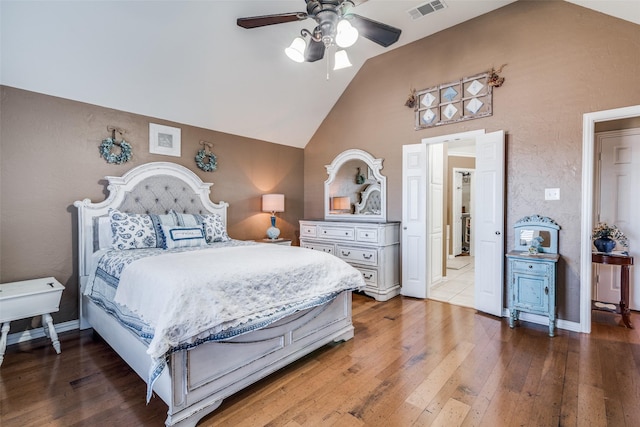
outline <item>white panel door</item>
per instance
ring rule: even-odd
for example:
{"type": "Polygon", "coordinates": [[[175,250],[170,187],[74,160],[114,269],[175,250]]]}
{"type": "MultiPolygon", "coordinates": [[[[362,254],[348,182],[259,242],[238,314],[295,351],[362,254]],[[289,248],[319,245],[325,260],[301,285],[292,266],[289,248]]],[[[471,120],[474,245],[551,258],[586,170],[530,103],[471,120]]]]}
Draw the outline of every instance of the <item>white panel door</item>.
{"type": "Polygon", "coordinates": [[[403,145],[402,194],[402,280],[401,295],[419,298],[428,298],[427,273],[427,203],[426,199],[427,189],[427,150],[425,144],[403,145]]]}
{"type": "MultiPolygon", "coordinates": [[[[600,153],[599,213],[596,217],[602,222],[615,225],[629,238],[629,255],[639,254],[638,245],[640,245],[640,223],[637,219],[637,214],[640,210],[640,200],[637,196],[637,189],[640,182],[640,128],[622,131],[606,132],[597,134],[597,149],[600,153]]],[[[593,299],[616,303],[620,302],[620,267],[600,264],[594,264],[594,275],[596,286],[593,293],[593,299]]],[[[630,275],[630,308],[637,311],[640,307],[640,292],[634,292],[634,284],[640,280],[640,268],[632,268],[630,275]]],[[[619,246],[614,251],[622,250],[619,246]]]]}
{"type": "Polygon", "coordinates": [[[444,186],[444,144],[431,144],[427,146],[428,181],[426,198],[427,204],[427,251],[428,263],[427,270],[429,281],[427,284],[428,287],[442,279],[443,264],[444,224],[444,196],[443,192],[444,186]]]}
{"type": "Polygon", "coordinates": [[[502,316],[503,303],[504,249],[504,131],[500,131],[476,136],[476,169],[475,173],[476,191],[474,215],[475,261],[475,305],[478,310],[497,316],[502,316]]]}

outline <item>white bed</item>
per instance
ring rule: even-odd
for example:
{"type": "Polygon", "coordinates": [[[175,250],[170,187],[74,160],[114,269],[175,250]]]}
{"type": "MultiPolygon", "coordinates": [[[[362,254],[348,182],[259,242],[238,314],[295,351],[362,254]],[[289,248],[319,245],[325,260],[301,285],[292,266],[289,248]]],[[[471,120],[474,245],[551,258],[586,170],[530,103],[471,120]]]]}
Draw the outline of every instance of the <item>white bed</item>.
{"type": "MultiPolygon", "coordinates": [[[[168,405],[167,425],[195,425],[202,417],[215,410],[225,398],[327,343],[351,339],[353,335],[351,316],[351,290],[339,291],[337,297],[321,305],[295,312],[267,326],[232,338],[216,341],[208,341],[196,346],[168,353],[166,366],[153,384],[153,392],[168,405]]],[[[195,214],[218,214],[226,227],[228,204],[222,202],[215,204],[209,200],[210,184],[204,183],[190,170],[172,163],[156,162],[135,167],[121,177],[107,177],[109,195],[104,202],[94,203],[87,199],[73,203],[78,209],[79,244],[78,249],[80,285],[80,321],[82,329],[93,328],[130,366],[147,383],[154,361],[147,353],[148,345],[83,293],[91,279],[91,268],[95,252],[100,249],[101,238],[98,224],[102,224],[111,209],[140,214],[164,214],[170,210],[195,214]]],[[[300,248],[289,248],[285,250],[306,251],[300,248]]]]}

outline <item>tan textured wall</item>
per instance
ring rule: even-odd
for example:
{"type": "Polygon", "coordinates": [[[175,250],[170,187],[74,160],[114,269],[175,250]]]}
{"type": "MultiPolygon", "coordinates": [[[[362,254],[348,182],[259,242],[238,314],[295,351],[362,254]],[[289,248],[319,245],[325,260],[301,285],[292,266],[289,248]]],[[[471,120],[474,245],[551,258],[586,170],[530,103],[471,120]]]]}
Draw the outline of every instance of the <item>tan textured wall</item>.
{"type": "Polygon", "coordinates": [[[506,204],[507,249],[512,246],[512,224],[521,217],[536,213],[552,217],[561,225],[560,246],[562,261],[559,268],[558,305],[559,318],[579,322],[580,268],[579,246],[580,230],[582,119],[584,113],[638,104],[640,100],[640,26],[562,1],[518,1],[495,11],[369,60],[359,72],[305,149],[305,217],[322,216],[322,184],[326,178],[324,166],[346,148],[361,148],[384,160],[382,172],[388,177],[388,219],[401,220],[401,145],[419,143],[422,138],[480,129],[490,132],[502,129],[507,132],[506,204]],[[403,106],[411,87],[423,89],[506,64],[502,74],[506,79],[504,86],[494,91],[493,116],[419,131],[413,131],[414,112],[403,106]],[[543,201],[546,187],[560,187],[561,201],[543,201]]]}
{"type": "MultiPolygon", "coordinates": [[[[107,193],[103,176],[119,175],[136,166],[153,161],[169,161],[188,167],[206,182],[213,182],[211,200],[231,203],[228,212],[228,231],[231,237],[238,239],[262,239],[270,224],[269,213],[261,213],[261,195],[268,192],[285,193],[285,212],[278,215],[278,225],[283,237],[294,239],[303,210],[303,150],[151,118],[7,87],[1,87],[0,172],[0,283],[54,275],[65,287],[60,312],[54,315],[55,322],[77,319],[77,212],[72,202],[85,198],[98,202],[104,200],[107,193]],[[182,154],[181,158],[149,154],[148,122],[168,125],[181,128],[182,154]],[[98,146],[109,134],[106,128],[110,125],[126,129],[125,139],[133,145],[133,160],[123,165],[108,164],[99,155],[98,146]],[[200,140],[211,141],[218,160],[218,169],[213,172],[204,172],[197,168],[194,159],[200,140]]],[[[24,328],[24,323],[12,323],[12,333],[24,328]]]]}

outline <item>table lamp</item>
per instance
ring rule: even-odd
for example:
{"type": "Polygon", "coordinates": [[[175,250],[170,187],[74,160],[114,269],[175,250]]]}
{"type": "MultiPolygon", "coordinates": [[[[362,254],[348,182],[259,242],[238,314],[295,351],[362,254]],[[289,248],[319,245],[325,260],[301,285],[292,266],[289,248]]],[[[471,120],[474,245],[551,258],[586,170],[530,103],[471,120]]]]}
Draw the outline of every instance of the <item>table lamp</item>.
{"type": "Polygon", "coordinates": [[[276,219],[275,212],[284,212],[284,194],[266,194],[262,196],[262,212],[271,212],[271,227],[268,228],[266,232],[268,238],[273,240],[277,239],[280,234],[280,230],[276,226],[276,219]]]}
{"type": "Polygon", "coordinates": [[[352,210],[351,209],[351,207],[350,198],[345,196],[341,196],[337,197],[332,197],[333,210],[343,212],[352,210]]]}

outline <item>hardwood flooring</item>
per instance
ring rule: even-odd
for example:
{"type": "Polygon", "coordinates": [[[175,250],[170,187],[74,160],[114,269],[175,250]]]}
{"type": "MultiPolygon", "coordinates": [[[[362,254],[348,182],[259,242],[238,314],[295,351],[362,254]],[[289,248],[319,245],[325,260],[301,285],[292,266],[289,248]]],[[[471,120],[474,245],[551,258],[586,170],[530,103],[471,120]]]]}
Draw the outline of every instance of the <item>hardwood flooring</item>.
{"type": "MultiPolygon", "coordinates": [[[[386,302],[377,302],[361,295],[354,295],[353,316],[356,334],[349,342],[326,346],[227,399],[218,410],[203,419],[198,426],[493,426],[637,426],[640,422],[640,336],[638,329],[630,330],[618,325],[619,316],[594,312],[593,332],[589,335],[558,330],[555,338],[547,337],[547,326],[524,323],[512,331],[505,320],[479,314],[475,310],[439,302],[398,297],[386,302]]],[[[145,405],[145,384],[103,341],[94,338],[91,331],[73,331],[59,335],[63,354],[57,355],[48,341],[42,339],[10,346],[0,369],[0,423],[1,427],[28,426],[163,426],[167,407],[158,397],[145,405]]],[[[632,321],[640,327],[640,316],[632,312],[632,321]]]]}

